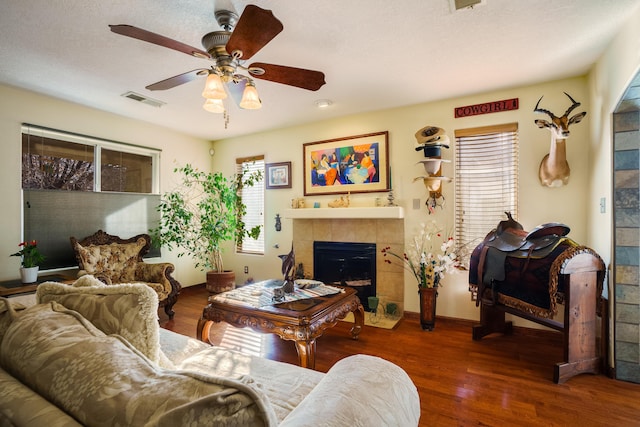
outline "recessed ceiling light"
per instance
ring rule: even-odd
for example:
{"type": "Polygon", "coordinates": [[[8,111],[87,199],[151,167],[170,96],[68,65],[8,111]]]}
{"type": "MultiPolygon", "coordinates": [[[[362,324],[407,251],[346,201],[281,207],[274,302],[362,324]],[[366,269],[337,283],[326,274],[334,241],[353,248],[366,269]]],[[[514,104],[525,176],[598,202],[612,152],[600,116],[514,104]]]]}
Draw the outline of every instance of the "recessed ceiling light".
{"type": "Polygon", "coordinates": [[[326,99],[321,99],[323,100],[317,100],[316,99],[315,104],[317,107],[322,109],[327,108],[333,104],[334,103],[330,100],[326,99]]]}

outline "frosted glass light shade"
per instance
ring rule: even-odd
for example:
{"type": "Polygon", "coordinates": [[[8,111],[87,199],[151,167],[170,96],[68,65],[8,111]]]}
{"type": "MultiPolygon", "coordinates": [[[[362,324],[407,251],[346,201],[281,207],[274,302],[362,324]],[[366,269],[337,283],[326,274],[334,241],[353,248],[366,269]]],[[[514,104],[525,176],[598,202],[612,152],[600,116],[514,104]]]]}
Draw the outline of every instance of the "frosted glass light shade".
{"type": "Polygon", "coordinates": [[[206,80],[205,87],[202,93],[202,97],[209,99],[216,99],[221,100],[227,98],[227,94],[225,90],[221,78],[216,74],[210,72],[206,80]]]}
{"type": "Polygon", "coordinates": [[[243,94],[242,99],[239,105],[242,109],[261,109],[261,102],[257,90],[252,82],[248,82],[245,87],[243,94]]]}
{"type": "Polygon", "coordinates": [[[224,113],[225,109],[224,105],[222,100],[218,99],[207,99],[202,108],[209,112],[214,113],[224,113]]]}

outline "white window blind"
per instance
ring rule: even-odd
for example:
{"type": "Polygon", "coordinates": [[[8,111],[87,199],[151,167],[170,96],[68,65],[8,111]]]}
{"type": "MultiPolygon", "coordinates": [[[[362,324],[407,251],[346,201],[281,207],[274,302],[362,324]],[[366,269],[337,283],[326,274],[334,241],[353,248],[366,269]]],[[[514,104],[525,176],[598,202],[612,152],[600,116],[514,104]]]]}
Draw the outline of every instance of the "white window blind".
{"type": "MultiPolygon", "coordinates": [[[[245,224],[245,228],[249,230],[257,225],[262,227],[259,237],[255,239],[249,237],[245,237],[242,242],[238,242],[236,249],[239,252],[243,253],[264,254],[265,249],[264,240],[264,179],[249,187],[243,187],[241,191],[242,200],[246,207],[246,213],[242,219],[245,224]]],[[[265,168],[264,156],[259,156],[250,158],[236,159],[236,172],[241,174],[244,170],[245,175],[261,171],[264,178],[265,168]]]]}
{"type": "Polygon", "coordinates": [[[518,197],[518,123],[459,130],[455,130],[456,144],[455,158],[456,168],[455,176],[456,220],[455,238],[466,250],[467,259],[461,260],[467,264],[470,252],[500,221],[506,219],[505,212],[511,212],[517,219],[518,197]]]}

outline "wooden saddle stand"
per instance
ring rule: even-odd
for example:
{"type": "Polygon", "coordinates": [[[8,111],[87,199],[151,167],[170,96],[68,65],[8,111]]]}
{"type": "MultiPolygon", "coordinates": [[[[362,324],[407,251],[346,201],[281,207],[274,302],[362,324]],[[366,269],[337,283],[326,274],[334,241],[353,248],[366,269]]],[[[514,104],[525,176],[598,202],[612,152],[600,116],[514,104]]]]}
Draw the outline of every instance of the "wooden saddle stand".
{"type": "Polygon", "coordinates": [[[504,320],[506,312],[548,327],[563,333],[564,361],[555,364],[553,379],[555,383],[562,383],[574,376],[583,373],[600,373],[602,350],[599,356],[596,342],[597,316],[603,316],[600,311],[603,306],[601,296],[605,270],[604,263],[597,253],[586,247],[578,245],[566,236],[570,228],[560,223],[543,224],[529,233],[507,213],[508,220],[500,222],[497,228],[491,231],[471,254],[469,277],[470,291],[476,294],[476,305],[481,305],[480,324],[474,325],[472,336],[476,341],[492,333],[511,334],[513,322],[504,320]],[[558,302],[564,302],[564,321],[554,320],[558,302]]]}

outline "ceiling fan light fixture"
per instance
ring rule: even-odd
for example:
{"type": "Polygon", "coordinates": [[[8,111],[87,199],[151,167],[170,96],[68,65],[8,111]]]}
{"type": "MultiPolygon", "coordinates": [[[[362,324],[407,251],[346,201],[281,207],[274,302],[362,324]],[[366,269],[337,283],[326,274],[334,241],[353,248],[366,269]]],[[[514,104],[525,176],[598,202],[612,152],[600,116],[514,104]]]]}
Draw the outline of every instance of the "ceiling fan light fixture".
{"type": "Polygon", "coordinates": [[[219,75],[213,72],[210,72],[206,80],[205,87],[202,93],[203,98],[221,100],[226,99],[227,95],[222,81],[219,75]]]}
{"type": "Polygon", "coordinates": [[[222,100],[218,99],[207,99],[204,104],[203,107],[206,111],[213,113],[219,113],[217,114],[223,113],[225,112],[225,108],[222,100]]]}
{"type": "Polygon", "coordinates": [[[255,85],[252,81],[248,81],[246,84],[241,101],[239,104],[240,107],[244,109],[252,109],[250,110],[260,109],[262,105],[255,85]]]}

